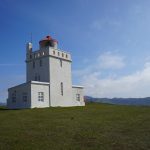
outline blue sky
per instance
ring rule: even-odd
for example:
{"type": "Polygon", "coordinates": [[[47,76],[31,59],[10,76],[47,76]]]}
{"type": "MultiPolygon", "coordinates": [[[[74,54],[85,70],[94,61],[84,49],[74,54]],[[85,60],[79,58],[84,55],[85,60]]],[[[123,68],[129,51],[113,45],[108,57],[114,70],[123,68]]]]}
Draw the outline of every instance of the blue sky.
{"type": "Polygon", "coordinates": [[[59,41],[59,48],[71,52],[73,61],[72,68],[74,84],[81,84],[85,86],[85,94],[97,97],[143,97],[150,96],[150,12],[149,8],[150,4],[150,0],[69,0],[37,0],[0,0],[0,16],[1,20],[0,27],[0,53],[0,101],[5,101],[7,94],[7,88],[20,83],[25,82],[25,45],[30,39],[30,34],[32,31],[33,37],[33,48],[38,50],[38,41],[47,35],[50,35],[59,41]]]}

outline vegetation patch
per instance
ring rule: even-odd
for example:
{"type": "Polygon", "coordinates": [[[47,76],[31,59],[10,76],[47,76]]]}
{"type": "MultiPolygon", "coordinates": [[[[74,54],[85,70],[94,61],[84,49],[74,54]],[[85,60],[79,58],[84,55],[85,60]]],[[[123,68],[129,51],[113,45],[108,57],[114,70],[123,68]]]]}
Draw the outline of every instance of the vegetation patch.
{"type": "Polygon", "coordinates": [[[31,109],[19,110],[8,110],[3,107],[0,108],[0,149],[5,150],[15,150],[13,149],[20,150],[45,150],[49,149],[56,150],[134,150],[146,150],[150,149],[150,107],[136,106],[119,106],[115,105],[101,104],[92,103],[87,105],[84,107],[56,108],[31,109]]]}

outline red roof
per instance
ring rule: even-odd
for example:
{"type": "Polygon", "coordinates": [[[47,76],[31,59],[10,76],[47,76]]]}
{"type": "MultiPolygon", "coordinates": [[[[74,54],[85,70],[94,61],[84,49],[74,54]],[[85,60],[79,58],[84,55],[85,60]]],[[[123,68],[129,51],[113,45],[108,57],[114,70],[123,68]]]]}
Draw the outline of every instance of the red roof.
{"type": "Polygon", "coordinates": [[[39,42],[39,43],[43,41],[48,41],[53,40],[53,41],[58,43],[59,42],[55,39],[52,39],[51,36],[47,35],[49,36],[47,36],[43,39],[40,41],[39,42]]]}

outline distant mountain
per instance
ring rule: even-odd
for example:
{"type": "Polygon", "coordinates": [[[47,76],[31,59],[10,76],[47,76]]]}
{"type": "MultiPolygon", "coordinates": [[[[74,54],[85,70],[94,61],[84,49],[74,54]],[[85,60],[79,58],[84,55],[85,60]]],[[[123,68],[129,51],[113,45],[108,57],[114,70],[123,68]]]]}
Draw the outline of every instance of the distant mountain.
{"type": "Polygon", "coordinates": [[[150,97],[140,98],[94,98],[89,96],[85,96],[85,101],[87,102],[91,102],[106,103],[112,104],[123,105],[137,105],[150,106],[150,97]]]}
{"type": "Polygon", "coordinates": [[[6,106],[6,103],[4,103],[0,102],[0,106],[6,106]]]}

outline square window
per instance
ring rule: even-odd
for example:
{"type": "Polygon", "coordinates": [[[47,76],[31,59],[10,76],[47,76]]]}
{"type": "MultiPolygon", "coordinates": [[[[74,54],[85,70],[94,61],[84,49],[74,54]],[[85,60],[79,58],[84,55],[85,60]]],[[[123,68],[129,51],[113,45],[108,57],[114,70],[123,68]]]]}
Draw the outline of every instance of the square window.
{"type": "Polygon", "coordinates": [[[23,102],[27,102],[27,93],[23,93],[22,96],[23,102]]]}
{"type": "Polygon", "coordinates": [[[16,90],[13,94],[12,92],[12,102],[15,103],[16,101],[16,90]]]}
{"type": "Polygon", "coordinates": [[[76,94],[76,100],[79,101],[80,101],[80,94],[76,94]]]}
{"type": "Polygon", "coordinates": [[[38,101],[42,101],[43,103],[44,99],[44,92],[38,92],[38,101]]]}

